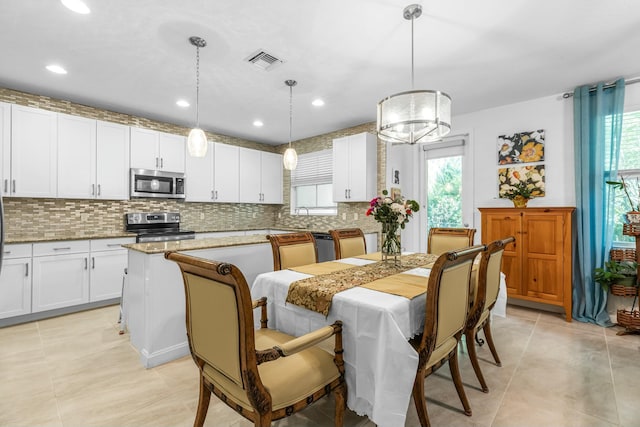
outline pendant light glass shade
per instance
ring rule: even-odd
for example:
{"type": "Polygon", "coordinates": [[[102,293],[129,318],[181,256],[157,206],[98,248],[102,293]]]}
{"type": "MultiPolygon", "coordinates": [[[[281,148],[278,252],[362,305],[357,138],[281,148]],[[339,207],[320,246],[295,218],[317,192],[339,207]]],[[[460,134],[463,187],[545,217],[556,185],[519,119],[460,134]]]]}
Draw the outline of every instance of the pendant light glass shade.
{"type": "Polygon", "coordinates": [[[296,151],[291,147],[292,123],[292,93],[293,87],[298,83],[294,80],[286,80],[285,83],[289,87],[290,91],[290,107],[289,136],[289,146],[286,150],[284,154],[283,159],[284,168],[288,170],[295,170],[298,162],[298,157],[296,151]]]}
{"type": "Polygon", "coordinates": [[[288,170],[293,170],[296,168],[298,160],[297,152],[293,148],[289,147],[290,148],[287,148],[284,154],[283,159],[284,168],[288,170]]]}
{"type": "Polygon", "coordinates": [[[194,157],[205,157],[207,152],[208,143],[206,135],[202,129],[198,128],[193,128],[189,133],[187,141],[187,146],[189,154],[194,157]]]}
{"type": "Polygon", "coordinates": [[[187,148],[190,156],[197,157],[205,157],[207,152],[208,144],[206,135],[199,125],[199,49],[206,46],[206,41],[199,37],[193,36],[189,38],[190,43],[196,47],[196,127],[192,129],[189,133],[187,141],[187,148]]]}
{"type": "Polygon", "coordinates": [[[411,20],[411,76],[412,90],[395,94],[387,97],[380,101],[377,106],[377,132],[380,139],[390,142],[396,142],[412,144],[437,140],[448,134],[451,129],[451,97],[444,92],[433,90],[413,90],[414,80],[414,46],[413,21],[421,15],[422,9],[420,5],[414,4],[406,7],[403,12],[404,19],[411,20]]]}

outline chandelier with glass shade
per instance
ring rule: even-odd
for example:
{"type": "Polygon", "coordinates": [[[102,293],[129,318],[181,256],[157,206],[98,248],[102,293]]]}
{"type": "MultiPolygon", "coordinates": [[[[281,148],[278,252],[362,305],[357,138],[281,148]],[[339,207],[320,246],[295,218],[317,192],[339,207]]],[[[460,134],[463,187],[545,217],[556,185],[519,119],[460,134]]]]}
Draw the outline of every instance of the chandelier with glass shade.
{"type": "Polygon", "coordinates": [[[403,12],[404,18],[411,21],[411,90],[391,95],[380,101],[377,106],[377,129],[378,137],[388,142],[405,143],[412,144],[437,140],[448,134],[451,128],[451,97],[443,92],[435,90],[414,90],[414,35],[413,26],[414,20],[422,15],[422,5],[413,4],[406,7],[403,12]]]}

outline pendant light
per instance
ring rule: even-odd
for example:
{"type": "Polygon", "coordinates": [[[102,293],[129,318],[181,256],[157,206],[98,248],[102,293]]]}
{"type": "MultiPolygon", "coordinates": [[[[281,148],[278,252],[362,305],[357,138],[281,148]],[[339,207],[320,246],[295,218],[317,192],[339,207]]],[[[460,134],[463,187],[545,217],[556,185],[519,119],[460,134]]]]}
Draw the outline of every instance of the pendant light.
{"type": "Polygon", "coordinates": [[[206,46],[206,41],[198,36],[193,36],[189,38],[190,43],[196,47],[196,127],[192,129],[189,133],[187,141],[187,146],[189,154],[194,157],[202,157],[206,156],[208,144],[206,135],[199,125],[199,63],[200,61],[199,50],[206,46]]]}
{"type": "Polygon", "coordinates": [[[293,170],[297,167],[298,157],[296,151],[292,148],[291,144],[292,136],[292,95],[293,87],[298,83],[294,80],[286,80],[285,83],[290,89],[290,105],[289,114],[290,118],[289,123],[289,145],[284,154],[283,159],[284,168],[288,170],[293,170]]]}
{"type": "Polygon", "coordinates": [[[404,19],[411,20],[411,91],[403,92],[392,95],[380,101],[377,107],[377,128],[378,136],[383,140],[390,142],[396,142],[412,144],[437,140],[448,134],[451,127],[451,99],[449,95],[440,91],[432,90],[414,90],[414,44],[413,21],[422,15],[422,7],[416,3],[406,7],[403,12],[404,19]]]}

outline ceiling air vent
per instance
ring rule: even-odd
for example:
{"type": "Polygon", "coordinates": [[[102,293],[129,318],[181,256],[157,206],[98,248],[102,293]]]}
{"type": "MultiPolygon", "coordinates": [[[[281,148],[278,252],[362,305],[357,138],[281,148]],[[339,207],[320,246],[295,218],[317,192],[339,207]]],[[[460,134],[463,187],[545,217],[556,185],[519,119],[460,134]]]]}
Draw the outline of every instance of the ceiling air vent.
{"type": "Polygon", "coordinates": [[[284,62],[273,55],[268,53],[261,49],[248,56],[245,60],[250,63],[263,70],[267,71],[277,66],[284,62]]]}

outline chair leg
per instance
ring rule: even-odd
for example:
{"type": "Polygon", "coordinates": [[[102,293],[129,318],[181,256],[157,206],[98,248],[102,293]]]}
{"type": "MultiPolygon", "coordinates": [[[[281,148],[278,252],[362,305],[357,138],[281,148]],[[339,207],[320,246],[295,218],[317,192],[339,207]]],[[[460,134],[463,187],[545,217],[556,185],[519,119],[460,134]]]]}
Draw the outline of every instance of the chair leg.
{"type": "Polygon", "coordinates": [[[200,383],[199,398],[197,410],[196,417],[194,421],[194,427],[202,427],[204,423],[207,413],[210,401],[211,393],[210,389],[206,385],[204,377],[200,374],[200,383]]]}
{"type": "Polygon", "coordinates": [[[346,406],[346,396],[347,392],[346,388],[346,384],[344,381],[340,386],[335,389],[335,419],[334,421],[335,427],[343,427],[344,419],[344,414],[346,406]]]}
{"type": "Polygon", "coordinates": [[[423,370],[419,370],[416,375],[414,382],[412,393],[416,409],[420,423],[421,427],[430,427],[426,405],[426,400],[424,392],[424,384],[425,378],[423,370]]]}
{"type": "Polygon", "coordinates": [[[490,350],[497,365],[498,366],[502,366],[501,361],[498,355],[493,341],[492,336],[490,325],[491,323],[490,319],[488,319],[483,327],[483,330],[490,350]]]}
{"type": "Polygon", "coordinates": [[[453,356],[449,360],[449,364],[450,370],[454,383],[457,392],[463,406],[465,415],[470,416],[472,415],[472,411],[469,403],[466,396],[462,382],[459,370],[457,352],[458,351],[454,351],[453,356]]]}
{"type": "Polygon", "coordinates": [[[468,330],[465,334],[465,339],[469,357],[473,368],[477,378],[482,388],[482,391],[486,393],[489,391],[488,387],[484,378],[478,361],[474,340],[475,330],[468,330]]]}

